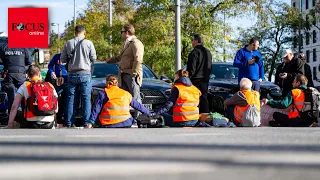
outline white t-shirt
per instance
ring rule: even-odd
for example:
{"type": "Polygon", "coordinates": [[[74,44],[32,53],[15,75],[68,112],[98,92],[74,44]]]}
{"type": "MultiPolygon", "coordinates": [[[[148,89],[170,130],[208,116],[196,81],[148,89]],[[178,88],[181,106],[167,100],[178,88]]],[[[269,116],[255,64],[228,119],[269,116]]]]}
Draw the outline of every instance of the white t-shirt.
{"type": "MultiPolygon", "coordinates": [[[[24,82],[19,88],[17,92],[18,93],[21,95],[26,99],[30,97],[30,96],[27,89],[26,82],[24,82]]],[[[54,121],[54,115],[50,116],[37,116],[36,118],[28,119],[28,121],[37,121],[50,122],[54,121]]],[[[58,97],[58,96],[55,89],[53,87],[54,92],[54,96],[57,97],[58,97]]]]}

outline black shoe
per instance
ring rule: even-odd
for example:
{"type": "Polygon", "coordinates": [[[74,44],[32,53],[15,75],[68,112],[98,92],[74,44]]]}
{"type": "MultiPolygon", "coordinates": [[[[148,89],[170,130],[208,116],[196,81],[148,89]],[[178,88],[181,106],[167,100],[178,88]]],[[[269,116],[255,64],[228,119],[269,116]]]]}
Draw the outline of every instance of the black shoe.
{"type": "Polygon", "coordinates": [[[270,121],[269,124],[271,127],[281,127],[281,125],[275,121],[270,121]]]}

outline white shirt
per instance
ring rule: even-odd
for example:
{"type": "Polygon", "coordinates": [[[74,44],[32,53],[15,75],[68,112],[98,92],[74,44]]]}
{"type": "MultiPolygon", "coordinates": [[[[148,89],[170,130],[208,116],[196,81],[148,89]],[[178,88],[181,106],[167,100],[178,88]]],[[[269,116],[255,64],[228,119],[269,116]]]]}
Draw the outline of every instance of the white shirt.
{"type": "Polygon", "coordinates": [[[124,46],[125,48],[127,44],[135,37],[137,37],[133,35],[133,36],[128,37],[125,42],[124,46]]]}
{"type": "MultiPolygon", "coordinates": [[[[30,96],[27,89],[26,82],[24,82],[19,88],[17,92],[18,93],[26,99],[30,97],[30,96]]],[[[37,121],[50,122],[54,121],[54,115],[50,116],[37,116],[36,118],[28,119],[28,121],[37,121]]],[[[58,97],[58,96],[55,89],[53,89],[54,91],[54,96],[57,97],[58,97]]]]}

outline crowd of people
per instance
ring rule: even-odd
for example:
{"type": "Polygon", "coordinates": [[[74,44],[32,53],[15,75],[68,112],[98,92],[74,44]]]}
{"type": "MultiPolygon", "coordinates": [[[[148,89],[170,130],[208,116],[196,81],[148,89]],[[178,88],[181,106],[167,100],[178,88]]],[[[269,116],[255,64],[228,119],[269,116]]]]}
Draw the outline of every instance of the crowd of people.
{"type": "MultiPolygon", "coordinates": [[[[5,78],[2,83],[3,89],[8,95],[9,113],[8,128],[44,128],[48,129],[57,127],[75,128],[75,110],[80,99],[82,103],[82,123],[84,128],[129,128],[135,123],[135,119],[142,113],[151,118],[161,115],[165,118],[165,125],[173,127],[192,127],[199,123],[201,115],[210,113],[207,95],[212,63],[212,56],[209,50],[205,48],[201,34],[192,35],[192,44],[193,50],[189,53],[186,69],[182,69],[176,72],[170,95],[167,102],[159,108],[151,112],[141,103],[140,88],[142,84],[142,66],[144,51],[144,45],[135,35],[134,25],[124,24],[121,31],[121,38],[124,42],[119,55],[106,59],[106,63],[119,63],[119,75],[107,75],[106,80],[106,86],[99,94],[93,105],[91,105],[92,73],[93,65],[97,58],[95,47],[90,40],[85,39],[86,33],[84,26],[75,26],[75,38],[66,42],[61,53],[54,55],[48,66],[48,72],[44,82],[42,79],[40,69],[37,65],[31,65],[28,52],[24,49],[13,49],[6,46],[1,49],[0,57],[5,70],[5,78]],[[5,52],[9,51],[20,51],[19,55],[5,52]],[[130,106],[136,110],[134,114],[130,114],[130,106]],[[23,113],[17,112],[20,105],[23,113]],[[25,66],[30,66],[26,72],[25,66]]],[[[320,102],[314,102],[314,98],[319,97],[319,92],[313,88],[312,79],[309,74],[310,69],[306,63],[303,54],[294,55],[288,48],[283,55],[283,62],[277,68],[275,82],[282,90],[282,100],[276,100],[260,99],[260,84],[264,79],[264,63],[259,49],[259,40],[253,37],[248,44],[236,53],[233,65],[239,69],[239,82],[240,90],[230,98],[224,101],[226,115],[231,123],[239,127],[244,126],[256,127],[260,125],[261,109],[267,106],[271,108],[286,109],[290,108],[288,114],[274,113],[268,125],[276,127],[291,126],[295,127],[316,126],[317,118],[315,111],[320,102]]]]}

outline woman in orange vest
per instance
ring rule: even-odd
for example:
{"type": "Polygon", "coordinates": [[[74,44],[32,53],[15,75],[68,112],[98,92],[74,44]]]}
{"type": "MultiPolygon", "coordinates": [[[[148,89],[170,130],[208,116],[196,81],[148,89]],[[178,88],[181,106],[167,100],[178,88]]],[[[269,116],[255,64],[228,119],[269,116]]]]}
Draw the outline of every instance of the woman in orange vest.
{"type": "Polygon", "coordinates": [[[198,107],[201,94],[200,90],[193,86],[188,76],[188,71],[181,69],[175,73],[175,79],[168,102],[162,107],[156,110],[152,115],[153,116],[159,114],[164,116],[166,126],[177,127],[188,127],[194,126],[197,122],[199,118],[199,109],[198,107]],[[172,108],[172,114],[170,115],[166,113],[172,108]]]}
{"type": "Polygon", "coordinates": [[[109,75],[106,79],[106,87],[103,92],[100,92],[98,97],[93,107],[90,119],[88,124],[86,128],[91,128],[96,123],[99,127],[106,128],[118,128],[131,127],[133,123],[134,119],[132,117],[130,113],[130,106],[141,112],[145,114],[150,115],[149,110],[145,108],[142,104],[135,100],[130,93],[118,87],[118,82],[117,77],[113,75],[109,75]]]}
{"type": "Polygon", "coordinates": [[[305,96],[304,92],[307,88],[308,80],[305,75],[297,75],[293,81],[293,85],[294,89],[289,92],[283,100],[275,101],[277,100],[271,100],[263,99],[263,102],[273,108],[285,109],[289,107],[290,106],[292,106],[292,110],[288,113],[288,115],[277,112],[274,113],[273,116],[274,121],[270,121],[268,125],[275,127],[307,127],[314,123],[316,119],[310,118],[304,118],[300,117],[300,115],[299,111],[300,111],[304,108],[305,96]]]}
{"type": "Polygon", "coordinates": [[[224,103],[225,108],[227,111],[227,116],[236,126],[241,127],[242,125],[242,118],[249,106],[253,104],[258,110],[260,114],[260,95],[258,91],[251,90],[252,88],[252,82],[250,79],[246,78],[242,78],[240,82],[240,89],[241,90],[236,93],[230,98],[225,100],[224,103]]]}

